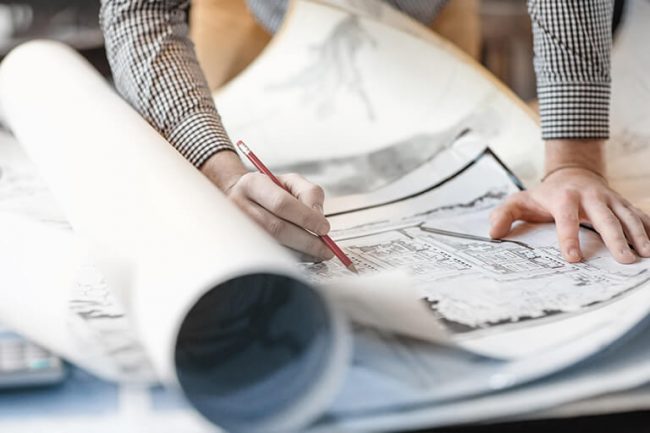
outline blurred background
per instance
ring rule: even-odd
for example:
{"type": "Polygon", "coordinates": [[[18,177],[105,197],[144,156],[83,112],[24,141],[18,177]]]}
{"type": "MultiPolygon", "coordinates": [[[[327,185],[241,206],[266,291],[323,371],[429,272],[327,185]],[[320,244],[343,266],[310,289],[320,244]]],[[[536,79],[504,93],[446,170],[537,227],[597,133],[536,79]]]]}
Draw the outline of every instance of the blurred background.
{"type": "MultiPolygon", "coordinates": [[[[508,85],[525,101],[535,100],[535,82],[532,64],[532,42],[525,0],[452,0],[451,5],[457,4],[456,10],[471,7],[473,15],[479,17],[463,28],[462,38],[472,37],[479,41],[474,56],[498,77],[508,85]]],[[[98,22],[99,0],[0,0],[0,56],[4,56],[11,48],[27,40],[35,38],[50,38],[59,40],[74,46],[103,73],[108,76],[110,72],[104,54],[102,37],[98,22]]],[[[616,0],[614,28],[618,25],[624,5],[624,0],[616,0]]],[[[440,26],[434,27],[444,35],[446,25],[444,21],[440,26]]],[[[450,23],[459,23],[450,16],[443,20],[450,23]]],[[[468,15],[461,11],[461,15],[468,15]]]]}

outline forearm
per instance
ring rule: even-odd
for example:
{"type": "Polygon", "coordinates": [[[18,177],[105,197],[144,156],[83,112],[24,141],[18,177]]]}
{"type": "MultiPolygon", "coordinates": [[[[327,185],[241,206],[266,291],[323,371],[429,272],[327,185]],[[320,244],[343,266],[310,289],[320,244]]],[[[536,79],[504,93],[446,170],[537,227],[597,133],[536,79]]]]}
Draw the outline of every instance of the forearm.
{"type": "Polygon", "coordinates": [[[534,39],[535,63],[543,139],[547,140],[570,139],[607,139],[609,132],[610,66],[612,5],[610,0],[595,0],[591,1],[573,0],[560,1],[554,0],[529,0],[528,5],[532,23],[534,39]]]}
{"type": "Polygon", "coordinates": [[[128,1],[102,0],[101,23],[105,37],[107,54],[118,91],[131,105],[185,157],[197,167],[202,167],[205,162],[218,152],[225,149],[234,150],[220,120],[205,79],[197,62],[193,48],[188,36],[186,16],[190,1],[184,0],[132,0],[128,1]]]}

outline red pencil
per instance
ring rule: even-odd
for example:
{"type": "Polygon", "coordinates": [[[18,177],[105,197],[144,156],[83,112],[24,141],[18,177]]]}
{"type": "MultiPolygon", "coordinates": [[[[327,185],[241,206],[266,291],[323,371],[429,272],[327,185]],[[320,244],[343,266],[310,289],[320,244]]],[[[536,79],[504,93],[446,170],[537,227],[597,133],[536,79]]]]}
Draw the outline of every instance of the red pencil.
{"type": "MultiPolygon", "coordinates": [[[[238,148],[250,161],[257,169],[257,170],[266,175],[276,184],[288,192],[287,188],[273,174],[251,150],[244,142],[240,140],[236,144],[238,148]]],[[[351,260],[328,235],[318,236],[343,264],[347,269],[357,274],[358,272],[351,260]]]]}

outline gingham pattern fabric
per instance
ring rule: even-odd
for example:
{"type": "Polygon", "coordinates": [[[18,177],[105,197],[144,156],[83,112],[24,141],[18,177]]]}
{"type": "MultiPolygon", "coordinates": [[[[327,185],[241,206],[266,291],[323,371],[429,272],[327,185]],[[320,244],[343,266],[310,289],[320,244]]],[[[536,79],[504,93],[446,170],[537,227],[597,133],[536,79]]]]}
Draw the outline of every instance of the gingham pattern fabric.
{"type": "Polygon", "coordinates": [[[612,42],[612,28],[613,0],[529,0],[528,5],[533,27],[536,75],[543,139],[599,139],[608,138],[609,130],[610,78],[610,57],[612,42]]]}
{"type": "MultiPolygon", "coordinates": [[[[102,0],[100,21],[104,33],[107,53],[117,88],[123,97],[190,162],[198,167],[218,151],[226,149],[234,150],[215,107],[207,84],[198,64],[192,45],[188,38],[187,16],[190,0],[102,0]]],[[[610,76],[609,72],[611,4],[609,0],[529,0],[529,8],[533,24],[535,47],[535,63],[538,80],[543,135],[544,139],[561,138],[605,138],[608,134],[608,121],[610,76]]],[[[247,0],[250,8],[263,25],[272,31],[278,27],[286,10],[286,0],[247,0]]],[[[430,22],[446,0],[386,0],[393,6],[424,22],[430,22]]]]}
{"type": "Polygon", "coordinates": [[[190,0],[102,0],[100,21],[104,34],[107,54],[117,89],[128,102],[191,163],[198,167],[218,151],[226,149],[234,150],[216,109],[207,83],[196,58],[193,46],[188,36],[187,16],[190,0]]]}

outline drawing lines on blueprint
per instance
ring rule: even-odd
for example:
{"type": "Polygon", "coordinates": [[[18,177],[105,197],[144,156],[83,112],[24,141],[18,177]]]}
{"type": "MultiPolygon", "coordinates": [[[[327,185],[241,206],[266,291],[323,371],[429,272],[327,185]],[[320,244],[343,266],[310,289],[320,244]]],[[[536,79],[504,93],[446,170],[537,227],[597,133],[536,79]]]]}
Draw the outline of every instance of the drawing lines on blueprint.
{"type": "MultiPolygon", "coordinates": [[[[564,261],[555,245],[519,240],[493,240],[447,227],[470,226],[485,218],[505,194],[497,190],[490,190],[467,202],[446,205],[403,219],[370,227],[357,227],[336,238],[362,274],[398,268],[408,272],[435,314],[454,332],[461,333],[487,329],[506,324],[519,324],[561,313],[578,313],[588,308],[611,301],[650,280],[646,268],[627,268],[623,271],[599,265],[600,256],[579,264],[570,264],[564,261]]],[[[306,272],[315,282],[345,276],[345,270],[335,262],[305,265],[306,272]]],[[[554,242],[555,235],[553,227],[547,227],[541,239],[545,242],[554,242]]]]}

